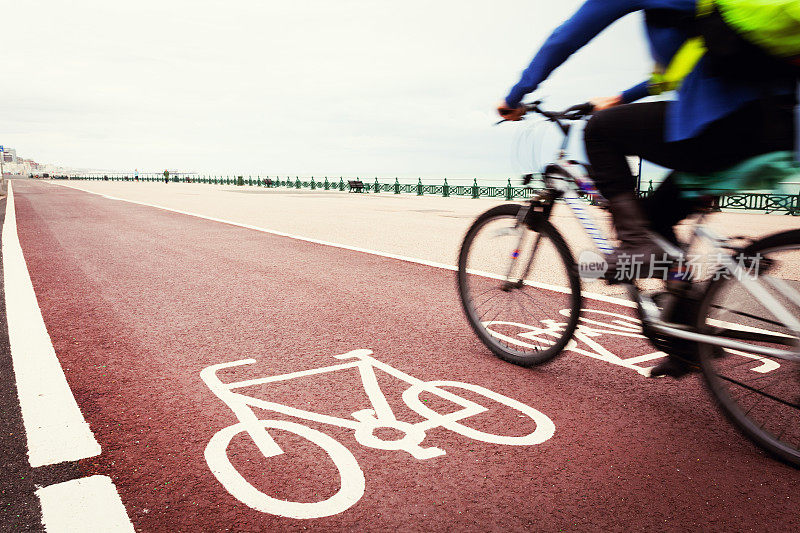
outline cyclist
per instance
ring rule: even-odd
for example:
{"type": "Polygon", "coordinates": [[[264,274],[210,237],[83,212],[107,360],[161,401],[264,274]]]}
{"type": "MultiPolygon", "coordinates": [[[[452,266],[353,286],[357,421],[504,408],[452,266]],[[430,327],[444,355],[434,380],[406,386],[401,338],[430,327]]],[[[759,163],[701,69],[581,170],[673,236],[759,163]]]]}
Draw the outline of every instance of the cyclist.
{"type": "MultiPolygon", "coordinates": [[[[649,95],[649,82],[643,82],[615,97],[594,98],[595,112],[584,132],[586,150],[597,187],[607,200],[620,244],[608,258],[607,278],[611,279],[621,272],[624,258],[643,257],[640,273],[648,274],[648,262],[664,253],[647,232],[652,229],[675,241],[673,226],[691,213],[693,205],[682,197],[671,175],[642,206],[635,193],[635,181],[625,156],[636,156],[673,170],[697,173],[710,173],[723,170],[751,157],[775,151],[794,150],[794,114],[796,81],[790,76],[716,76],[704,57],[683,81],[674,100],[632,104],[649,95]]],[[[691,34],[697,0],[587,0],[573,16],[551,34],[498,109],[500,115],[509,120],[520,120],[526,111],[519,105],[524,95],[533,91],[570,56],[616,20],[632,12],[643,11],[652,55],[659,66],[667,65],[691,34]]]]}

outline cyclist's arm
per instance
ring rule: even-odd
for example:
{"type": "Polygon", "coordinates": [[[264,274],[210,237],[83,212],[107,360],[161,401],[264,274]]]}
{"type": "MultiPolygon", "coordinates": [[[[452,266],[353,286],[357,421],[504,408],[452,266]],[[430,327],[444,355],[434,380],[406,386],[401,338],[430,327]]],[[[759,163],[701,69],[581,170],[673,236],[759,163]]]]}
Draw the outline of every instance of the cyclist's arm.
{"type": "Polygon", "coordinates": [[[651,95],[650,94],[649,86],[650,80],[641,83],[627,90],[622,93],[622,103],[626,104],[634,102],[651,95]]]}
{"type": "Polygon", "coordinates": [[[559,66],[573,54],[615,21],[628,14],[646,7],[647,0],[587,0],[573,16],[552,33],[522,75],[521,79],[511,90],[505,100],[509,107],[517,107],[524,96],[533,91],[559,66]]]}

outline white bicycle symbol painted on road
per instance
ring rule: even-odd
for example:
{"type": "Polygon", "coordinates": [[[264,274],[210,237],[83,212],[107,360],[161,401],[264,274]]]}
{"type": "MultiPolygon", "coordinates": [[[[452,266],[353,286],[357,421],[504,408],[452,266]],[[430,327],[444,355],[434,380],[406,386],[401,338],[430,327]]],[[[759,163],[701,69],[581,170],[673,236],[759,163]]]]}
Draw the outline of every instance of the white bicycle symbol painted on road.
{"type": "MultiPolygon", "coordinates": [[[[613,352],[618,352],[618,343],[615,338],[624,337],[644,340],[640,348],[650,349],[647,339],[641,332],[641,320],[622,314],[594,309],[583,309],[574,337],[568,342],[563,351],[585,356],[626,368],[634,370],[642,376],[649,377],[650,367],[641,365],[667,356],[663,351],[650,351],[640,355],[623,357],[613,352]],[[611,342],[600,342],[608,338],[611,342]]],[[[534,325],[503,321],[488,321],[483,323],[491,335],[508,343],[531,349],[555,344],[555,339],[560,338],[567,323],[550,319],[540,320],[541,325],[534,325]],[[517,330],[513,335],[495,330],[493,326],[506,328],[511,327],[517,330]]],[[[769,373],[779,368],[780,364],[772,359],[731,349],[726,349],[727,353],[740,355],[757,363],[751,370],[758,373],[769,373]]],[[[781,333],[739,324],[732,324],[720,321],[709,321],[724,327],[734,327],[741,330],[776,335],[781,333]]],[[[567,308],[558,312],[567,318],[572,312],[567,308]]]]}
{"type": "Polygon", "coordinates": [[[359,501],[365,491],[365,477],[353,454],[336,440],[326,434],[299,423],[282,420],[260,420],[253,411],[255,407],[310,421],[351,429],[357,442],[366,447],[383,450],[402,450],[421,460],[446,455],[441,448],[421,446],[428,430],[442,427],[469,438],[489,443],[519,446],[540,444],[553,436],[555,426],[548,417],[532,407],[477,385],[454,381],[421,381],[373,358],[370,350],[357,350],[334,357],[347,362],[336,365],[269,377],[223,384],[217,375],[218,370],[255,363],[254,358],[209,366],[201,371],[201,377],[211,390],[234,412],[239,422],[221,430],[212,437],[205,450],[205,458],[212,472],[228,492],[248,506],[262,512],[293,518],[306,519],[323,517],[341,513],[359,501]],[[285,453],[267,431],[274,428],[293,433],[322,448],[332,460],[340,475],[340,490],[328,499],[316,502],[294,502],[271,497],[251,485],[235,468],[228,457],[228,447],[235,435],[246,432],[266,459],[285,453]],[[372,408],[355,411],[350,418],[341,418],[304,410],[234,392],[234,389],[279,382],[315,375],[342,371],[357,368],[372,408]],[[523,436],[509,436],[486,433],[459,423],[467,418],[486,412],[488,408],[448,391],[442,387],[462,389],[494,401],[518,411],[535,422],[535,431],[523,436]],[[375,372],[376,368],[411,385],[402,394],[403,403],[426,420],[414,424],[398,420],[380,388],[375,372]],[[419,396],[423,391],[462,407],[457,411],[445,414],[437,413],[422,402],[419,396]],[[376,430],[388,428],[404,435],[399,440],[385,440],[376,435],[376,430]]]}

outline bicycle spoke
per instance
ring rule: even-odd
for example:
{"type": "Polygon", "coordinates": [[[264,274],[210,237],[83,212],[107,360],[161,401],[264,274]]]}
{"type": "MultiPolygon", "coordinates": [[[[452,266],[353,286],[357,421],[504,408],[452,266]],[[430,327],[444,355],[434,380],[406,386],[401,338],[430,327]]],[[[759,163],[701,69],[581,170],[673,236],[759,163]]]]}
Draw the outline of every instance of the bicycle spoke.
{"type": "MultiPolygon", "coordinates": [[[[527,309],[525,308],[520,299],[515,299],[516,302],[520,309],[526,314],[528,313],[527,309]]],[[[543,348],[542,347],[539,340],[534,337],[535,338],[528,338],[528,340],[533,340],[537,346],[537,350],[541,350],[543,348]]],[[[533,326],[533,323],[529,325],[533,326]]]]}
{"type": "Polygon", "coordinates": [[[765,392],[760,391],[760,390],[743,383],[734,379],[721,375],[717,377],[734,384],[738,385],[743,388],[747,389],[752,392],[757,392],[770,399],[792,408],[800,409],[800,403],[792,403],[765,392]]]}
{"type": "MultiPolygon", "coordinates": [[[[499,290],[501,289],[495,289],[495,292],[487,299],[481,304],[481,307],[485,306],[488,302],[495,298],[503,292],[499,290]]],[[[481,319],[483,316],[482,314],[481,319]]]]}
{"type": "Polygon", "coordinates": [[[774,335],[766,333],[751,332],[740,330],[726,329],[714,330],[714,336],[726,337],[731,339],[747,341],[760,342],[775,344],[779,344],[787,346],[794,346],[794,338],[781,335],[774,335]]]}
{"type": "Polygon", "coordinates": [[[501,313],[507,309],[508,305],[508,300],[505,300],[504,305],[500,310],[496,312],[490,320],[486,321],[487,323],[491,323],[495,321],[501,313]]]}
{"type": "Polygon", "coordinates": [[[478,298],[483,295],[493,291],[500,290],[496,287],[493,287],[488,289],[474,296],[472,299],[473,303],[478,298]]]}
{"type": "Polygon", "coordinates": [[[730,313],[747,318],[760,321],[772,325],[779,327],[785,327],[785,325],[779,322],[754,315],[737,310],[729,309],[721,306],[715,305],[711,305],[712,308],[720,309],[724,309],[730,313]]]}
{"type": "Polygon", "coordinates": [[[521,293],[534,303],[544,315],[544,311],[543,310],[537,301],[531,295],[526,292],[523,291],[523,293],[521,293]]]}

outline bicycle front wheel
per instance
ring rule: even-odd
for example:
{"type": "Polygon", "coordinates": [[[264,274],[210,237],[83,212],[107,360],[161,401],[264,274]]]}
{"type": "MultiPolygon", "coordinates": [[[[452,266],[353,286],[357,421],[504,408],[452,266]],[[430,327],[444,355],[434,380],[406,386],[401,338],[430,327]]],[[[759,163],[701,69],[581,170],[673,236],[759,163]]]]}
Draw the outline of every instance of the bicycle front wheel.
{"type": "Polygon", "coordinates": [[[558,231],[547,221],[538,222],[535,229],[517,222],[517,216],[522,206],[514,203],[493,208],[479,217],[468,231],[459,254],[458,269],[458,286],[463,308],[470,324],[482,342],[496,355],[502,359],[522,366],[530,366],[547,362],[564,349],[574,333],[577,326],[581,307],[580,281],[575,262],[569,249],[558,231]]]}
{"type": "Polygon", "coordinates": [[[737,341],[746,345],[737,350],[704,344],[698,345],[701,367],[710,391],[725,414],[742,432],[763,449],[792,464],[800,467],[800,362],[758,352],[771,349],[797,353],[800,338],[785,322],[793,317],[800,317],[800,231],[795,230],[768,237],[751,245],[739,255],[740,270],[737,274],[724,272],[711,282],[699,310],[698,330],[721,339],[737,341]]]}

